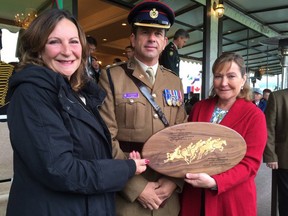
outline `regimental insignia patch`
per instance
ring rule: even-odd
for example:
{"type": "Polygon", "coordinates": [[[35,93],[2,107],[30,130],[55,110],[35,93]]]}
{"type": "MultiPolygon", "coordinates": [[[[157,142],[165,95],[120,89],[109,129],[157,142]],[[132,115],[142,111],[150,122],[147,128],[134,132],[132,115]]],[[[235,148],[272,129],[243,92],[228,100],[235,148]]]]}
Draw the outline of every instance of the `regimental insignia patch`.
{"type": "Polygon", "coordinates": [[[149,14],[151,18],[156,19],[158,16],[158,12],[154,7],[150,12],[149,14]]]}

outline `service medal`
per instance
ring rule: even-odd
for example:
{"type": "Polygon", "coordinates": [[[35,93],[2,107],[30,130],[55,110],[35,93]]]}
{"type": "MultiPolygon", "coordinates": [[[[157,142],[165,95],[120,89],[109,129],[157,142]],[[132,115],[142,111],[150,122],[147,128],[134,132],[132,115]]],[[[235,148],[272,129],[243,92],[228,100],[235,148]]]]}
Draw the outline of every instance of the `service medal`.
{"type": "Polygon", "coordinates": [[[181,106],[183,102],[183,99],[182,94],[180,90],[178,90],[179,104],[180,105],[176,104],[179,106],[181,106]]]}
{"type": "Polygon", "coordinates": [[[168,89],[164,89],[164,95],[166,103],[170,106],[172,106],[172,102],[171,95],[170,91],[168,89]]]}
{"type": "Polygon", "coordinates": [[[176,101],[176,105],[179,107],[181,104],[181,102],[178,90],[174,90],[176,101]]]}
{"type": "Polygon", "coordinates": [[[176,106],[177,101],[175,100],[177,100],[175,96],[174,90],[168,90],[171,91],[171,95],[172,103],[173,106],[176,106]]]}

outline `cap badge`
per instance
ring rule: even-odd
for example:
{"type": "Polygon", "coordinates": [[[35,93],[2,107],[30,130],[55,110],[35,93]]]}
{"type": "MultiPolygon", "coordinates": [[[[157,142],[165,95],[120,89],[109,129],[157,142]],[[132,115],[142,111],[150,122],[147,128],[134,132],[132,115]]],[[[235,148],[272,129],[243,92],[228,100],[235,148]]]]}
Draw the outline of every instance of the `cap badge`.
{"type": "Polygon", "coordinates": [[[154,19],[158,17],[158,12],[154,7],[150,12],[150,14],[149,12],[150,17],[154,19]]]}

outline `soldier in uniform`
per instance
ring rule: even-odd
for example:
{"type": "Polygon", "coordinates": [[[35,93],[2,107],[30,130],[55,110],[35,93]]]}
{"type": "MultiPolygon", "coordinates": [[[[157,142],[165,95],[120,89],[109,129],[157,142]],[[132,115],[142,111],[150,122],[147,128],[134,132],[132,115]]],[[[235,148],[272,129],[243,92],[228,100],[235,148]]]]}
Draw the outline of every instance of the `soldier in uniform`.
{"type": "MultiPolygon", "coordinates": [[[[108,68],[102,73],[99,83],[107,92],[107,96],[100,111],[103,118],[107,124],[112,136],[113,152],[115,158],[125,158],[125,153],[134,150],[141,152],[143,145],[150,136],[164,128],[164,124],[159,117],[148,100],[144,96],[135,83],[135,80],[148,89],[149,93],[162,110],[170,125],[182,123],[186,121],[186,113],[183,104],[183,87],[180,78],[170,71],[159,65],[159,56],[167,44],[166,32],[174,22],[174,13],[171,8],[162,2],[149,0],[139,3],[131,10],[128,17],[128,21],[132,28],[132,32],[130,37],[131,43],[135,50],[134,57],[126,63],[108,68]],[[150,76],[145,72],[150,66],[153,70],[150,76]]],[[[182,191],[183,180],[171,178],[160,174],[149,168],[144,174],[132,178],[121,192],[117,194],[116,201],[116,211],[118,216],[140,215],[145,216],[157,215],[162,216],[178,216],[180,208],[178,194],[182,191]]]]}
{"type": "Polygon", "coordinates": [[[174,35],[173,42],[170,42],[165,48],[161,55],[159,60],[160,64],[176,73],[179,77],[180,56],[179,58],[178,49],[181,49],[186,43],[189,38],[189,36],[188,32],[183,29],[178,29],[174,35]]]}

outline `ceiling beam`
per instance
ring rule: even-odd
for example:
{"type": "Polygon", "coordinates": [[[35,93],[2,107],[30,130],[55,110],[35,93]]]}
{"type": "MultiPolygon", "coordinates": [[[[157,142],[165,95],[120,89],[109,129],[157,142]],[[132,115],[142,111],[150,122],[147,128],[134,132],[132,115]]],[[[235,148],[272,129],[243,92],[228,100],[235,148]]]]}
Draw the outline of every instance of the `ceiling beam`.
{"type": "Polygon", "coordinates": [[[15,21],[13,20],[6,19],[2,18],[0,18],[0,23],[2,24],[11,25],[15,25],[15,21]]]}
{"type": "Polygon", "coordinates": [[[266,25],[271,25],[280,24],[284,24],[288,23],[288,20],[284,20],[284,21],[270,22],[266,22],[266,25]]]}
{"type": "MultiPolygon", "coordinates": [[[[241,24],[262,34],[263,35],[267,36],[268,38],[273,37],[280,36],[280,33],[279,33],[270,27],[258,21],[253,17],[248,14],[241,11],[234,5],[228,0],[224,1],[225,11],[224,15],[229,18],[236,21],[241,24]]],[[[202,0],[192,0],[194,1],[206,6],[206,1],[202,0]]]]}
{"type": "Polygon", "coordinates": [[[288,9],[288,6],[280,6],[278,7],[273,7],[264,9],[251,11],[247,12],[249,14],[255,13],[270,12],[275,10],[279,11],[277,10],[288,9]]]}
{"type": "Polygon", "coordinates": [[[175,17],[179,16],[193,10],[198,8],[201,7],[200,5],[196,4],[189,4],[191,5],[187,5],[187,6],[176,11],[175,12],[175,17]]]}
{"type": "Polygon", "coordinates": [[[248,27],[253,30],[262,34],[263,35],[267,36],[268,38],[273,37],[279,36],[280,35],[279,33],[268,26],[264,25],[264,24],[257,21],[246,14],[243,13],[227,4],[225,4],[225,16],[229,17],[229,18],[238,22],[248,27]]]}

